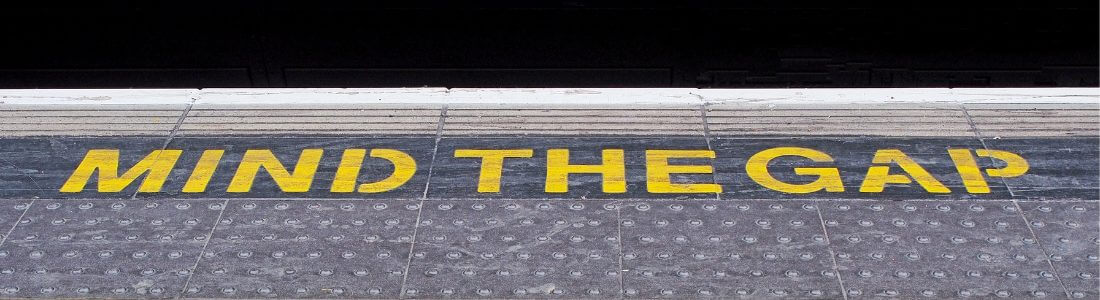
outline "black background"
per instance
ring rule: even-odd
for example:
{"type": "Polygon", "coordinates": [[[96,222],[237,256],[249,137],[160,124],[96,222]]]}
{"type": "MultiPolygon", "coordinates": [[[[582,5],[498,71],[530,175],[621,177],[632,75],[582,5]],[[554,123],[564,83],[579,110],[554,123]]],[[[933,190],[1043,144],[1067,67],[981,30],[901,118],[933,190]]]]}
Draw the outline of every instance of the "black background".
{"type": "Polygon", "coordinates": [[[592,1],[317,1],[196,1],[6,2],[0,5],[0,48],[0,88],[337,87],[688,87],[719,88],[826,87],[1098,87],[1098,1],[971,2],[881,1],[730,1],[726,2],[592,1]]]}

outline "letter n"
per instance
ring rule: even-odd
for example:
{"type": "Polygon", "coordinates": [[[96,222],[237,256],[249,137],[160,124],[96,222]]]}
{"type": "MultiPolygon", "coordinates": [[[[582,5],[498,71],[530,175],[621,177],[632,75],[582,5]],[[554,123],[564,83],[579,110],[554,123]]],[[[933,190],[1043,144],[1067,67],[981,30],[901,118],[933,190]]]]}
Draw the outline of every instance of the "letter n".
{"type": "Polygon", "coordinates": [[[307,149],[303,150],[292,172],[286,169],[270,150],[262,149],[251,149],[246,151],[234,176],[229,185],[227,192],[234,193],[243,193],[251,190],[254,179],[261,168],[266,169],[268,173],[283,192],[308,192],[312,182],[323,153],[323,149],[307,149]]]}

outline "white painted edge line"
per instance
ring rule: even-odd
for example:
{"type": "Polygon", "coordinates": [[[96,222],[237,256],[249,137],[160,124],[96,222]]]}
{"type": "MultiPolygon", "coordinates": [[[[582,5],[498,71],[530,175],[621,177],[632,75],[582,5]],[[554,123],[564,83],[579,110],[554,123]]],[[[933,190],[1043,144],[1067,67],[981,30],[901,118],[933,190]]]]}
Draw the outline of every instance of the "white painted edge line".
{"type": "Polygon", "coordinates": [[[349,104],[441,104],[508,105],[517,104],[558,105],[623,105],[640,104],[663,105],[737,104],[756,105],[809,104],[957,104],[961,103],[1100,104],[1100,88],[884,88],[862,89],[705,89],[683,88],[587,88],[505,89],[388,88],[373,89],[288,88],[232,89],[22,89],[0,90],[0,105],[142,105],[194,103],[198,105],[349,104]]]}
{"type": "Polygon", "coordinates": [[[0,89],[0,105],[12,104],[19,105],[161,105],[186,104],[192,102],[192,97],[201,92],[197,89],[6,89],[0,89]]]}

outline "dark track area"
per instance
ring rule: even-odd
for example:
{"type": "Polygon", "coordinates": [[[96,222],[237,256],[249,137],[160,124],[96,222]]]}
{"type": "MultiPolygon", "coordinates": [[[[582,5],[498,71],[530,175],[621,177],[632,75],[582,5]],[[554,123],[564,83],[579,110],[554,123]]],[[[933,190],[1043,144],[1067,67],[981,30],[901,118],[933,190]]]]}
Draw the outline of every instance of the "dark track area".
{"type": "Polygon", "coordinates": [[[714,3],[701,1],[669,3],[657,1],[534,1],[520,6],[509,1],[463,1],[461,6],[429,1],[190,1],[167,4],[142,1],[108,1],[104,4],[47,2],[3,4],[0,30],[5,46],[0,61],[0,88],[323,87],[683,87],[726,88],[799,87],[1094,87],[1098,85],[1097,5],[1096,1],[1002,3],[908,3],[900,7],[869,1],[824,4],[808,1],[779,1],[714,3]]]}

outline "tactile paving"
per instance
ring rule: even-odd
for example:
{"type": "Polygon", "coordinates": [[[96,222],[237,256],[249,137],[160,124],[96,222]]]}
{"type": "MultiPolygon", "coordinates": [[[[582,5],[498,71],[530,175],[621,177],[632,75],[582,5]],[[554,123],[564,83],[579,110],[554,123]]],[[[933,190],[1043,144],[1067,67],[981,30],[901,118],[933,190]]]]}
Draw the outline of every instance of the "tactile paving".
{"type": "Polygon", "coordinates": [[[213,298],[397,298],[404,274],[419,206],[416,201],[387,200],[329,201],[307,200],[271,201],[231,200],[199,262],[194,276],[184,291],[184,297],[213,298]]]}
{"type": "Polygon", "coordinates": [[[1015,204],[1009,201],[937,201],[859,202],[822,202],[822,212],[848,298],[896,297],[901,298],[999,298],[1003,297],[1026,298],[1059,297],[1064,294],[1037,241],[1032,237],[1015,204]]]}
{"type": "Polygon", "coordinates": [[[619,253],[619,240],[616,222],[616,206],[611,201],[425,201],[404,295],[409,298],[547,298],[618,298],[620,288],[619,253]]]}
{"type": "Polygon", "coordinates": [[[620,224],[623,236],[624,296],[634,298],[672,298],[677,299],[707,297],[730,298],[753,298],[776,297],[833,299],[841,297],[839,283],[829,255],[827,242],[814,202],[808,201],[638,201],[624,203],[620,224]]]}
{"type": "Polygon", "coordinates": [[[1068,291],[1070,297],[1093,299],[1100,297],[1100,213],[1100,205],[1096,202],[1019,202],[1028,219],[1029,225],[1035,232],[1047,253],[1058,275],[1068,291]]]}
{"type": "Polygon", "coordinates": [[[26,210],[30,208],[32,201],[30,200],[0,200],[0,246],[2,246],[8,235],[10,229],[13,229],[17,222],[26,210]]]}
{"type": "Polygon", "coordinates": [[[222,201],[194,201],[172,200],[139,201],[125,200],[37,200],[22,218],[0,249],[0,297],[32,297],[55,298],[70,297],[119,298],[169,298],[177,295],[191,273],[194,264],[222,207],[222,201]]]}

